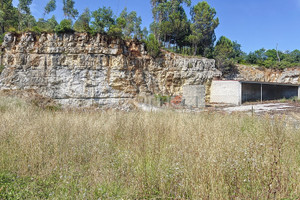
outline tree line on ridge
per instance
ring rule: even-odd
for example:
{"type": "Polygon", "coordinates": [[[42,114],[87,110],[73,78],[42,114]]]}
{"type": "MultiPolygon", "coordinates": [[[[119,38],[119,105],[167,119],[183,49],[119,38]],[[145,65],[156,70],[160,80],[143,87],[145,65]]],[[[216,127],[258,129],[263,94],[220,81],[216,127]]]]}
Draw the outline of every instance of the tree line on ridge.
{"type": "Polygon", "coordinates": [[[299,66],[300,60],[300,50],[282,52],[275,49],[267,50],[263,48],[247,54],[241,50],[241,45],[222,35],[216,42],[215,30],[219,24],[219,19],[216,15],[216,10],[205,1],[202,1],[191,7],[191,0],[150,0],[152,8],[153,21],[150,26],[149,31],[146,27],[142,28],[142,18],[138,16],[136,11],[129,12],[126,7],[117,17],[110,7],[101,7],[93,11],[87,8],[80,14],[76,8],[74,0],[62,0],[63,8],[64,18],[59,24],[54,16],[48,17],[50,13],[56,10],[56,0],[49,0],[44,9],[43,18],[37,19],[31,14],[30,6],[33,0],[19,0],[17,7],[13,7],[12,0],[0,0],[0,43],[3,39],[5,32],[19,32],[32,31],[37,33],[46,32],[55,32],[59,33],[70,32],[87,32],[91,34],[95,34],[99,33],[126,39],[135,39],[144,41],[151,56],[158,57],[162,49],[185,55],[201,56],[215,59],[218,67],[223,71],[230,70],[236,63],[263,66],[269,68],[274,68],[283,69],[287,67],[292,67],[299,66]],[[189,15],[185,12],[188,8],[190,12],[189,15]]]}

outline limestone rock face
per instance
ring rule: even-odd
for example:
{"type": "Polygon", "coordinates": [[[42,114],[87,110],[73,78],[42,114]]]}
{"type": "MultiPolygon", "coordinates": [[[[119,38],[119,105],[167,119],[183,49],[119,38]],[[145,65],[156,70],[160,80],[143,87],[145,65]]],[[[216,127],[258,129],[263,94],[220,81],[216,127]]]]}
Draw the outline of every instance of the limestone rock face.
{"type": "Polygon", "coordinates": [[[83,33],[67,34],[56,35],[58,34],[45,33],[37,36],[32,33],[26,33],[19,35],[8,33],[5,36],[2,48],[0,64],[6,66],[0,76],[0,90],[25,89],[33,89],[40,94],[52,98],[63,105],[78,106],[89,106],[93,104],[110,105],[123,102],[136,97],[138,95],[149,95],[157,93],[172,95],[181,94],[183,85],[205,84],[215,77],[222,75],[215,67],[215,61],[210,59],[202,58],[191,58],[179,56],[175,54],[164,52],[163,55],[155,59],[147,55],[144,45],[136,41],[125,41],[120,39],[116,39],[100,35],[92,36],[83,33]]]}
{"type": "Polygon", "coordinates": [[[237,73],[234,74],[234,77],[229,77],[229,79],[243,80],[248,81],[271,82],[284,83],[296,84],[300,84],[300,68],[287,68],[283,70],[267,69],[261,69],[257,67],[253,67],[240,65],[238,67],[237,73]]]}

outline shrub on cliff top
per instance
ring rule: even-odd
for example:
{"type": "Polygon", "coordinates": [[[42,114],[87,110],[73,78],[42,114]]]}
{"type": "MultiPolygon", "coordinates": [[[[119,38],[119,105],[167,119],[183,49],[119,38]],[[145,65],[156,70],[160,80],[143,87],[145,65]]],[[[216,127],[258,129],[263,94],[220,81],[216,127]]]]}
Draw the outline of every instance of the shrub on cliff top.
{"type": "Polygon", "coordinates": [[[158,41],[153,34],[150,34],[146,41],[146,48],[149,54],[150,55],[155,58],[155,57],[159,56],[160,52],[160,46],[158,41]]]}
{"type": "Polygon", "coordinates": [[[67,33],[74,32],[72,28],[72,24],[71,20],[65,19],[61,21],[60,24],[55,27],[55,32],[58,33],[67,33]]]}

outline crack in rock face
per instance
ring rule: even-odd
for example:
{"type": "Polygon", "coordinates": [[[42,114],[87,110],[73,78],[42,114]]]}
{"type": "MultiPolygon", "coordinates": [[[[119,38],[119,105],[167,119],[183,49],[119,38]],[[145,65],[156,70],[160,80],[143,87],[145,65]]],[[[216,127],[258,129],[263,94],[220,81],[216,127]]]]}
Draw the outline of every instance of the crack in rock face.
{"type": "Polygon", "coordinates": [[[34,89],[38,94],[51,98],[65,106],[90,106],[95,104],[104,105],[112,105],[123,103],[140,95],[151,95],[156,94],[175,95],[182,94],[182,85],[189,85],[206,84],[215,77],[221,77],[221,72],[216,69],[214,60],[203,58],[190,58],[177,55],[173,53],[163,52],[161,56],[157,58],[153,58],[148,55],[145,46],[140,42],[132,40],[126,41],[119,39],[101,35],[91,36],[85,33],[61,34],[44,33],[40,35],[36,35],[33,33],[24,33],[20,35],[11,33],[7,33],[2,44],[1,65],[5,66],[0,76],[0,90],[16,90],[34,89]]]}

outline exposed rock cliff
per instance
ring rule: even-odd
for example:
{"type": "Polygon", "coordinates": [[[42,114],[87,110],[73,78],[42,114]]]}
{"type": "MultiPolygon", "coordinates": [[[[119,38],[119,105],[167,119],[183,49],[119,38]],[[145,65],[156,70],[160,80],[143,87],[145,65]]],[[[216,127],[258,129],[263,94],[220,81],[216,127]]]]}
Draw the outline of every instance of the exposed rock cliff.
{"type": "Polygon", "coordinates": [[[44,34],[37,36],[31,33],[26,33],[19,35],[9,33],[5,36],[2,48],[0,64],[5,67],[0,76],[0,90],[10,89],[33,89],[40,94],[54,99],[58,102],[64,105],[83,106],[88,106],[92,104],[113,104],[133,98],[137,95],[149,95],[157,93],[172,95],[180,94],[184,84],[207,84],[214,76],[221,76],[220,72],[216,69],[214,60],[184,57],[169,53],[164,53],[161,57],[154,59],[147,55],[144,45],[136,41],[126,41],[119,39],[115,39],[100,35],[94,36],[90,36],[87,34],[64,34],[60,35],[52,34],[44,34]]]}
{"type": "Polygon", "coordinates": [[[239,65],[235,71],[227,77],[223,77],[226,79],[231,79],[240,80],[251,81],[268,82],[287,83],[296,84],[300,84],[300,68],[287,68],[283,70],[268,69],[264,68],[255,67],[239,65]]]}

